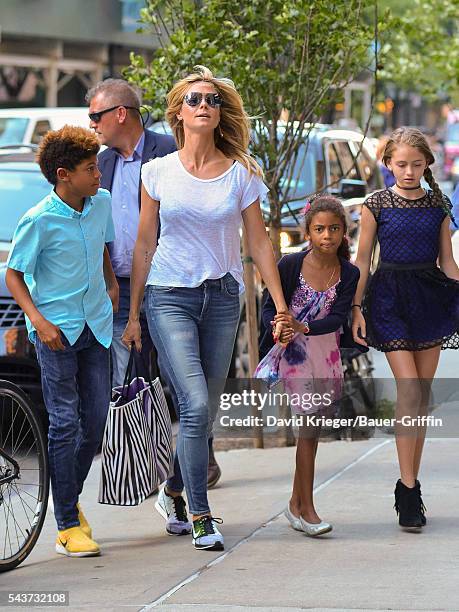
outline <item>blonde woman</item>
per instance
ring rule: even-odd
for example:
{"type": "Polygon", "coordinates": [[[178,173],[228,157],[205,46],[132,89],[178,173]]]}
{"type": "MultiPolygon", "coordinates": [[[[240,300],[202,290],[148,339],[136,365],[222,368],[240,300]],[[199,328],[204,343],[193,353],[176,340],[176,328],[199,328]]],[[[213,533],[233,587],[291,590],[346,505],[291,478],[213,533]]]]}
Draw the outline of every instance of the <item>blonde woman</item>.
{"type": "Polygon", "coordinates": [[[240,96],[230,80],[215,78],[210,70],[196,65],[195,72],[176,83],[168,95],[166,116],[176,139],[178,151],[145,164],[142,169],[142,202],[139,230],[133,258],[130,317],[123,338],[127,346],[133,342],[140,351],[139,310],[146,283],[146,308],[150,332],[158,353],[161,371],[172,385],[178,401],[180,424],[174,475],[160,492],[155,506],[165,519],[167,533],[180,535],[192,532],[194,546],[198,549],[223,550],[224,541],[210,510],[207,497],[208,438],[217,407],[209,405],[208,384],[209,379],[225,380],[228,372],[239,316],[239,296],[244,290],[240,249],[240,226],[242,221],[247,231],[250,252],[272,296],[278,313],[287,311],[273,252],[262,218],[259,201],[267,192],[260,167],[248,153],[250,123],[240,96]],[[182,495],[185,488],[192,520],[190,525],[182,495]],[[159,219],[161,223],[161,237],[156,248],[156,238],[159,219]]]}

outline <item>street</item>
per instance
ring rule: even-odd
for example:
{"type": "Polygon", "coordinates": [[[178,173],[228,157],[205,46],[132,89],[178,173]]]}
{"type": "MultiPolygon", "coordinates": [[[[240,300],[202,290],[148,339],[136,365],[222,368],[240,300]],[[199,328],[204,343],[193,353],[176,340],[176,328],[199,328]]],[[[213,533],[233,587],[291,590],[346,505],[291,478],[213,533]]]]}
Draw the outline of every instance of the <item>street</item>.
{"type": "MultiPolygon", "coordinates": [[[[428,510],[428,523],[422,534],[403,533],[398,527],[393,506],[393,488],[398,475],[393,437],[378,437],[365,441],[345,441],[325,442],[319,445],[316,479],[316,499],[319,513],[334,525],[334,531],[319,542],[292,530],[282,513],[289,496],[294,462],[295,448],[245,449],[216,453],[223,472],[221,483],[209,494],[215,515],[224,517],[225,552],[216,553],[193,550],[190,537],[171,537],[165,534],[163,520],[154,509],[152,498],[135,508],[122,508],[98,505],[97,500],[100,460],[94,462],[81,502],[103,551],[101,557],[81,559],[65,558],[54,553],[55,523],[51,510],[37,546],[25,563],[12,572],[0,575],[0,591],[69,591],[70,610],[148,609],[241,612],[247,610],[270,611],[309,609],[324,610],[459,610],[459,596],[453,586],[459,580],[458,521],[459,486],[457,479],[457,438],[427,439],[422,475],[423,497],[428,510]]],[[[458,373],[455,354],[451,351],[442,353],[438,376],[449,377],[458,373]]],[[[375,354],[376,376],[389,377],[383,354],[375,354]]]]}

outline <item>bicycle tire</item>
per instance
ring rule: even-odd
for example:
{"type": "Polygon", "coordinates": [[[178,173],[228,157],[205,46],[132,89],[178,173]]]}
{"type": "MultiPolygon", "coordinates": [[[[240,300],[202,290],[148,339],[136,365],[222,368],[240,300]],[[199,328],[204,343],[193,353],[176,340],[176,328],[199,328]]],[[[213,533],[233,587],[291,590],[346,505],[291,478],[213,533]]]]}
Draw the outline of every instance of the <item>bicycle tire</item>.
{"type": "Polygon", "coordinates": [[[0,559],[0,572],[4,572],[12,570],[25,560],[32,551],[37,541],[43,526],[47,510],[49,491],[49,473],[47,443],[47,438],[44,432],[42,425],[32,407],[30,398],[16,385],[8,381],[0,380],[0,403],[3,397],[9,398],[16,403],[23,412],[30,426],[37,449],[37,453],[39,464],[39,501],[37,498],[37,508],[32,528],[23,544],[15,554],[5,559],[0,559]]]}

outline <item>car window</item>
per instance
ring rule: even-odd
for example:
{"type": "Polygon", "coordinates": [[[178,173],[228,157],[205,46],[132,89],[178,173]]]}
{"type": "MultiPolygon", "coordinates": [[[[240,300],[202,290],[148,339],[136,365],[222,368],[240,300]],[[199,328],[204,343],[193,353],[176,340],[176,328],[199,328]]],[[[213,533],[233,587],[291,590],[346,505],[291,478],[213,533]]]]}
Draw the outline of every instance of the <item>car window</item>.
{"type": "Polygon", "coordinates": [[[24,137],[29,120],[28,118],[12,117],[0,117],[0,146],[5,146],[9,145],[20,144],[24,142],[24,137]]]}
{"type": "Polygon", "coordinates": [[[334,144],[341,166],[345,178],[350,179],[357,180],[361,180],[360,172],[355,158],[349,147],[349,143],[345,141],[336,141],[334,144]]]}
{"type": "MultiPolygon", "coordinates": [[[[315,191],[316,177],[316,160],[317,156],[316,143],[314,138],[310,137],[308,144],[304,143],[300,147],[294,168],[292,173],[285,172],[281,180],[281,186],[284,192],[289,186],[288,198],[299,198],[303,199],[315,191]]],[[[291,203],[291,207],[300,205],[300,201],[291,203]]],[[[304,202],[300,206],[304,206],[304,202]]]]}
{"type": "Polygon", "coordinates": [[[172,129],[166,121],[158,121],[147,127],[147,129],[156,133],[164,134],[169,135],[173,135],[172,129]]]}
{"type": "Polygon", "coordinates": [[[51,186],[42,175],[39,171],[3,170],[0,165],[0,241],[11,241],[18,222],[27,210],[36,204],[50,192],[51,186]]]}
{"type": "Polygon", "coordinates": [[[39,144],[42,138],[51,128],[50,122],[47,120],[39,120],[36,124],[33,133],[31,137],[31,144],[39,144]]]}
{"type": "Polygon", "coordinates": [[[376,159],[372,157],[367,148],[356,141],[350,141],[349,143],[353,156],[357,159],[357,163],[359,167],[362,180],[365,180],[368,186],[368,190],[372,191],[383,188],[383,183],[378,165],[376,159]]]}
{"type": "Polygon", "coordinates": [[[343,171],[337,151],[333,142],[328,142],[326,146],[326,161],[328,168],[328,179],[326,182],[331,185],[331,190],[339,190],[339,182],[343,177],[344,172],[343,171]]]}

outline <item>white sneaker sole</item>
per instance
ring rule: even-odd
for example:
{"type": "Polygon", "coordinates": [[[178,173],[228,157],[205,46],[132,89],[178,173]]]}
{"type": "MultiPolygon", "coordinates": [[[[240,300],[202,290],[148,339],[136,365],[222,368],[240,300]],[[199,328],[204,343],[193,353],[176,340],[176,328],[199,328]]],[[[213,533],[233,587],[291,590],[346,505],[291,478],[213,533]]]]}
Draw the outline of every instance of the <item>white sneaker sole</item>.
{"type": "Polygon", "coordinates": [[[100,550],[94,551],[89,551],[74,553],[69,552],[64,546],[60,544],[56,544],[55,548],[56,552],[56,553],[64,555],[70,557],[82,557],[99,556],[100,554],[100,550]]]}
{"type": "Polygon", "coordinates": [[[220,541],[218,541],[212,544],[206,545],[198,545],[193,537],[193,543],[194,547],[198,550],[222,551],[224,550],[224,543],[220,541]]]}
{"type": "MultiPolygon", "coordinates": [[[[189,529],[183,528],[181,533],[174,532],[169,530],[166,525],[166,531],[169,535],[174,536],[178,536],[189,535],[191,532],[191,526],[189,529]]],[[[167,513],[164,509],[159,503],[157,500],[154,505],[154,506],[157,511],[166,521],[167,523],[168,518],[167,513]]]]}

